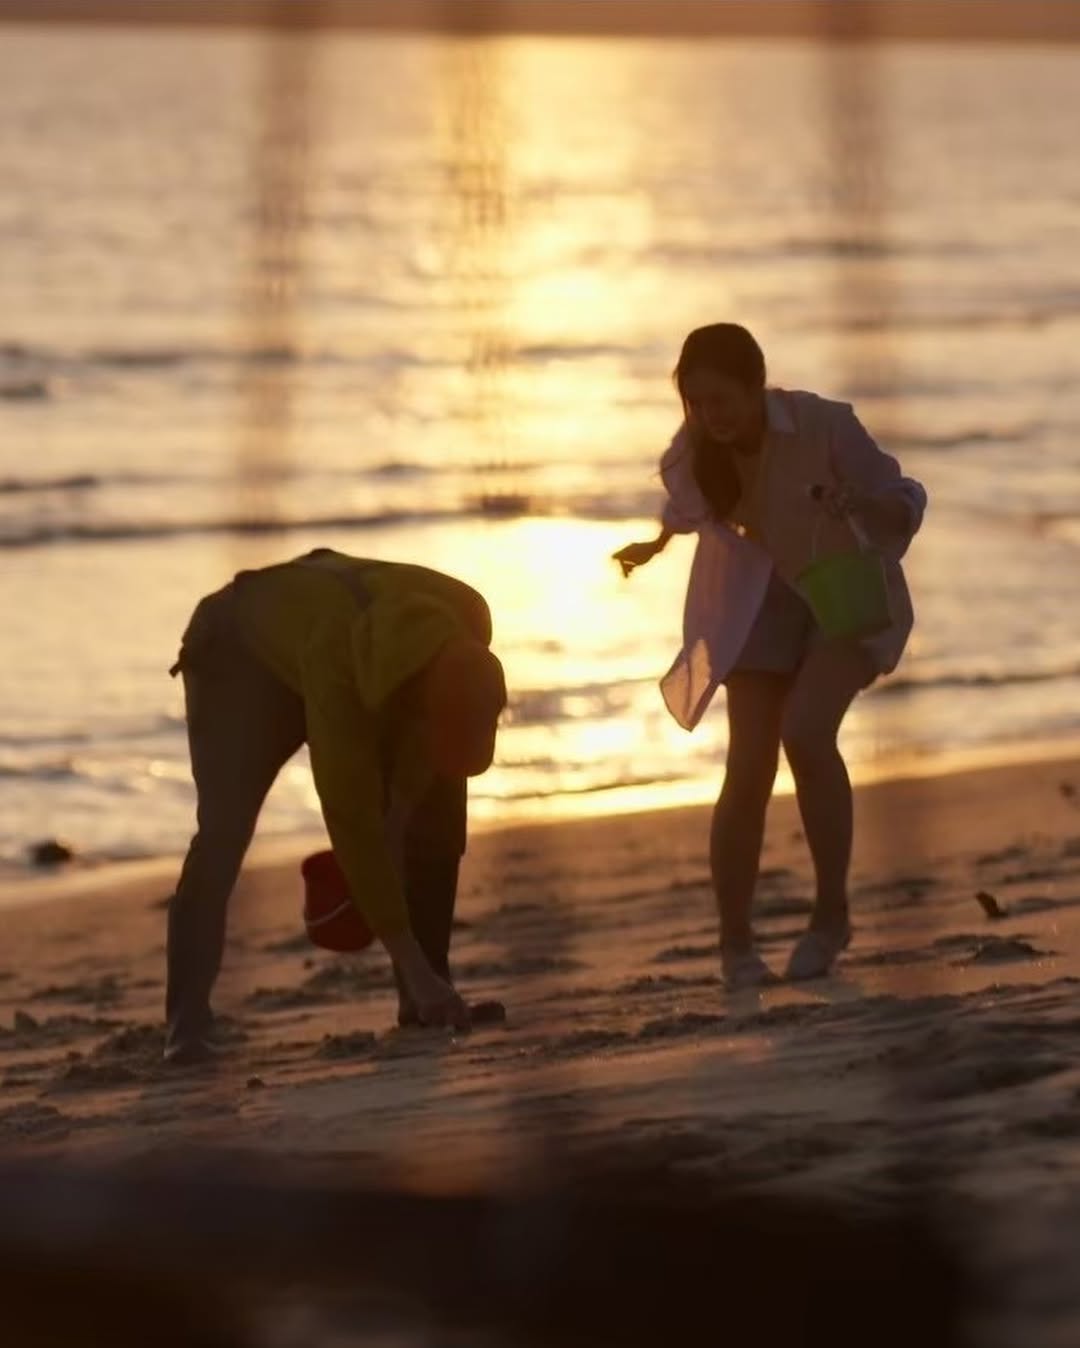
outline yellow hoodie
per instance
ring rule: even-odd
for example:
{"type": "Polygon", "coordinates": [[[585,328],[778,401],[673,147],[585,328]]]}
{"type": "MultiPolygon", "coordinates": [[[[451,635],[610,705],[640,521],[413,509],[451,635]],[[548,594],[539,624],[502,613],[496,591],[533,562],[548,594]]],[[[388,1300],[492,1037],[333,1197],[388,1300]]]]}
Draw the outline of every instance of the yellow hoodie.
{"type": "MultiPolygon", "coordinates": [[[[331,842],[355,903],[379,937],[408,930],[408,912],[384,821],[388,791],[380,747],[393,709],[392,695],[429,662],[452,636],[466,634],[490,645],[491,623],[487,604],[476,591],[453,578],[420,566],[356,558],[321,548],[289,562],[237,575],[235,584],[237,617],[248,647],[303,700],[313,776],[331,842]]],[[[422,785],[414,767],[414,788],[422,785]]]]}

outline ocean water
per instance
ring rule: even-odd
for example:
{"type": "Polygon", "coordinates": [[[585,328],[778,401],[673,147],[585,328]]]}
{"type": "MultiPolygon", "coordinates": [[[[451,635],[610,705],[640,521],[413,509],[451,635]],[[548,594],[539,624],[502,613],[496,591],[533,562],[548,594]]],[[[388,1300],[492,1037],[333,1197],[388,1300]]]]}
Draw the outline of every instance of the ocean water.
{"type": "MultiPolygon", "coordinates": [[[[6,638],[0,670],[0,855],[10,877],[33,840],[58,835],[89,859],[179,852],[193,828],[181,696],[166,671],[193,603],[237,570],[322,546],[443,566],[487,594],[512,692],[495,767],[473,787],[475,815],[491,819],[708,799],[721,777],[725,737],[722,700],[692,737],[669,720],[655,685],[677,651],[689,540],[625,582],[608,555],[650,532],[659,503],[656,462],[678,420],[669,373],[687,329],[722,317],[747,323],[764,344],[774,382],[852,400],[869,429],[929,488],[932,506],[907,563],[918,622],[903,666],[858,702],[843,744],[857,776],[1067,741],[1080,733],[1080,382],[1080,157],[1080,69],[1073,49],[897,46],[830,50],[796,44],[342,35],[318,37],[0,28],[0,593],[6,638]]],[[[320,820],[303,757],[286,768],[263,813],[264,834],[310,832],[320,820]]]]}

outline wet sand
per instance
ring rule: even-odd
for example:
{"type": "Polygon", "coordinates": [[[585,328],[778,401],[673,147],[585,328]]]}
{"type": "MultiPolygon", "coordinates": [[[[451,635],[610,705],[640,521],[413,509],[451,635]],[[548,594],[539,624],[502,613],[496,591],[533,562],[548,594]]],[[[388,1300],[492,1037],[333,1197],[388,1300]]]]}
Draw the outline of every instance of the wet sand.
{"type": "MultiPolygon", "coordinates": [[[[979,1261],[1008,1270],[1015,1287],[1012,1318],[997,1316],[980,1341],[1074,1342],[1080,1333],[1080,1301],[1071,1290],[1080,1196],[1080,763],[1062,760],[860,788],[852,898],[857,938],[828,980],[727,995],[720,986],[705,848],[708,812],[694,809],[492,830],[474,838],[464,867],[453,956],[458,983],[470,998],[502,997],[510,1008],[506,1025],[462,1035],[394,1028],[395,1000],[386,960],[377,949],[354,958],[328,955],[308,945],[300,921],[299,855],[254,858],[233,899],[228,954],[216,1001],[232,1044],[212,1069],[169,1069],[160,1063],[164,911],[171,871],[119,871],[39,883],[8,894],[0,969],[0,1146],[6,1155],[144,1158],[223,1146],[263,1158],[368,1161],[411,1182],[457,1189],[522,1173],[553,1139],[580,1156],[626,1147],[653,1165],[739,1189],[818,1194],[882,1205],[927,1181],[981,1212],[979,1261]]],[[[793,800],[777,799],[772,808],[757,910],[764,955],[778,970],[807,918],[811,874],[793,800]]]]}

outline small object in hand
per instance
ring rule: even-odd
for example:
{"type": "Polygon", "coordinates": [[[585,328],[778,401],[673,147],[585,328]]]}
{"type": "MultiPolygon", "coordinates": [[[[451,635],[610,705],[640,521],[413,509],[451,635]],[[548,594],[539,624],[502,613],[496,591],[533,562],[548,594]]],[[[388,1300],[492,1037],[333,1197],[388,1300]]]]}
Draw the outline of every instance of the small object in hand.
{"type": "Polygon", "coordinates": [[[999,920],[1008,916],[1008,910],[1001,905],[994,895],[984,890],[976,892],[975,898],[982,908],[987,918],[991,920],[999,920]]]}

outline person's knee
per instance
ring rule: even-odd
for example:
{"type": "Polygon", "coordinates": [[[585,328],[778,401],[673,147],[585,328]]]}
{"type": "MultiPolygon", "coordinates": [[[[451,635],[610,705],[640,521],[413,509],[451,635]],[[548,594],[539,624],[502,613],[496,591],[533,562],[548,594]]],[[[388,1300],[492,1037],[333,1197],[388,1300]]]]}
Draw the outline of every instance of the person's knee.
{"type": "Polygon", "coordinates": [[[228,871],[238,870],[252,839],[255,825],[252,819],[225,812],[200,812],[197,831],[192,839],[188,855],[188,864],[204,871],[208,869],[228,871]]]}
{"type": "Polygon", "coordinates": [[[736,808],[748,810],[765,810],[773,789],[778,763],[778,751],[766,751],[756,755],[740,754],[729,757],[723,788],[723,797],[736,808]]]}
{"type": "Polygon", "coordinates": [[[828,769],[836,757],[837,749],[835,736],[828,727],[815,722],[808,714],[795,714],[785,719],[782,735],[783,748],[790,768],[796,777],[808,777],[828,769]]]}

